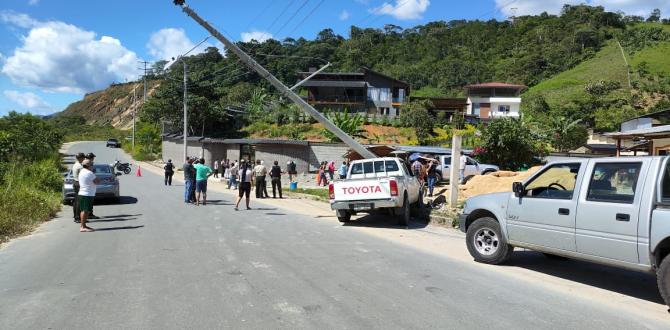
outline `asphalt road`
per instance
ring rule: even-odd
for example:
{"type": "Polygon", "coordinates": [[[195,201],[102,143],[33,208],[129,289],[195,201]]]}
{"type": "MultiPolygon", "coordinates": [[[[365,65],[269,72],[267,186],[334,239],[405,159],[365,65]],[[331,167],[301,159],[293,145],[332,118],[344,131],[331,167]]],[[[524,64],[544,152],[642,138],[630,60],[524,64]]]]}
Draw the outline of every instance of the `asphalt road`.
{"type": "MultiPolygon", "coordinates": [[[[143,168],[143,177],[135,177],[135,166],[131,175],[121,177],[122,204],[97,205],[94,212],[103,218],[90,222],[97,232],[81,234],[71,218],[71,209],[65,206],[60,215],[29,236],[17,239],[0,249],[0,329],[202,329],[225,328],[273,329],[277,328],[360,329],[431,328],[446,329],[607,329],[670,328],[670,314],[658,313],[660,304],[651,277],[635,273],[596,269],[589,272],[612,279],[597,278],[591,283],[602,287],[604,299],[578,293],[585,282],[570,276],[569,266],[577,274],[589,264],[568,261],[562,265],[520,252],[519,266],[501,267],[481,266],[462,256],[463,244],[461,236],[388,227],[382,219],[367,220],[365,230],[352,226],[341,226],[336,220],[292,211],[303,206],[299,199],[263,204],[254,201],[254,210],[234,212],[231,194],[210,192],[210,205],[198,207],[183,204],[181,181],[165,188],[160,175],[143,168]],[[365,232],[391,230],[396,236],[427,235],[425,240],[443,240],[454,246],[453,250],[430,252],[365,232]],[[565,276],[541,274],[546,280],[533,280],[543,265],[565,276]],[[627,304],[653,307],[648,314],[629,311],[627,304]],[[522,276],[507,276],[521,267],[522,276]],[[527,268],[530,259],[537,269],[527,268]],[[606,303],[614,296],[617,304],[606,303]]],[[[115,158],[125,159],[120,150],[106,149],[103,143],[86,142],[72,146],[69,152],[92,151],[98,155],[97,162],[111,163],[115,158]]]]}

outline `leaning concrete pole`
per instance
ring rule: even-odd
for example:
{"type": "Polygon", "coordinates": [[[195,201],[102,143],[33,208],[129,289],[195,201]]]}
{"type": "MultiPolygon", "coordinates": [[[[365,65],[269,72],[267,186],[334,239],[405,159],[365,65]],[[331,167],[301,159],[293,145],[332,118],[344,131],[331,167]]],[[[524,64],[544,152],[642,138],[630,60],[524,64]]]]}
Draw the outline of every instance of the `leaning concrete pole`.
{"type": "Polygon", "coordinates": [[[255,71],[262,77],[267,80],[284,95],[302,108],[302,110],[311,116],[350,147],[364,158],[373,158],[378,157],[335,125],[322,114],[306,102],[299,96],[292,91],[252,58],[243,51],[234,43],[230,41],[192,10],[184,4],[185,0],[176,0],[172,2],[181,7],[183,11],[200,25],[206,29],[209,33],[223,43],[225,47],[234,53],[249,67],[255,71]]]}

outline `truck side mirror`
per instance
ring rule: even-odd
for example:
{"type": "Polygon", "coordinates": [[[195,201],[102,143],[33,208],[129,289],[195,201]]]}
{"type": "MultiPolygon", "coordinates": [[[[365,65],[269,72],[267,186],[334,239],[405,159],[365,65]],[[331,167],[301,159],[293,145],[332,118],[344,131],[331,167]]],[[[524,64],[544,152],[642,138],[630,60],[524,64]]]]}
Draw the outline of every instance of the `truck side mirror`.
{"type": "Polygon", "coordinates": [[[521,197],[525,193],[525,189],[522,182],[514,182],[513,185],[512,189],[516,197],[521,197]]]}

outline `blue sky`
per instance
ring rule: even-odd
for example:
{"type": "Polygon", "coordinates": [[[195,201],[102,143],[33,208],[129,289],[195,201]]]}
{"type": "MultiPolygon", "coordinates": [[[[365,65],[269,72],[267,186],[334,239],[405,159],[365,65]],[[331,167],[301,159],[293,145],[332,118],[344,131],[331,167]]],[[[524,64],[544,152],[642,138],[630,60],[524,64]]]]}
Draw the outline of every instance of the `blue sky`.
{"type": "MultiPolygon", "coordinates": [[[[47,114],[62,110],[70,103],[81,99],[85,93],[105,88],[111,83],[137,79],[140,73],[138,60],[155,61],[176,56],[188,50],[208,35],[204,30],[173,5],[171,0],[109,1],[73,0],[2,0],[0,11],[0,116],[12,110],[40,114],[47,114]]],[[[408,27],[436,20],[467,19],[503,19],[511,15],[536,14],[541,12],[558,13],[563,3],[581,3],[586,1],[508,0],[250,0],[243,1],[187,0],[188,5],[234,40],[273,38],[277,39],[305,37],[311,39],[323,28],[332,28],[336,33],[346,36],[351,25],[366,27],[380,27],[388,23],[408,27]]],[[[664,18],[670,15],[670,0],[587,0],[588,4],[601,5],[612,11],[622,10],[628,13],[646,15],[654,8],[661,8],[664,18]]],[[[221,46],[213,40],[206,45],[221,46]]]]}

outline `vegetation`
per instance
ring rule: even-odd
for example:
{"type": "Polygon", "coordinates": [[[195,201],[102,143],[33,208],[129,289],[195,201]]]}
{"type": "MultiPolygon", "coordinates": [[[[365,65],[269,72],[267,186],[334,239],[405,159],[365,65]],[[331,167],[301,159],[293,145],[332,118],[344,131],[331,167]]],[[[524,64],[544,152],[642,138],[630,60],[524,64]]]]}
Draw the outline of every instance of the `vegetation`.
{"type": "Polygon", "coordinates": [[[499,165],[502,169],[515,170],[528,167],[537,162],[537,157],[543,156],[548,152],[547,147],[542,136],[538,135],[531,126],[521,120],[509,118],[504,118],[490,123],[482,132],[482,147],[478,149],[476,157],[483,162],[499,165]]]}
{"type": "MultiPolygon", "coordinates": [[[[346,110],[343,112],[336,112],[330,115],[329,118],[333,123],[335,125],[347,134],[353,137],[362,137],[362,126],[365,120],[363,116],[358,113],[352,115],[346,110]]],[[[331,132],[328,130],[324,129],[323,134],[332,142],[341,142],[341,140],[331,132]]]]}
{"type": "Polygon", "coordinates": [[[0,242],[5,241],[11,237],[25,233],[31,230],[38,224],[54,216],[60,208],[60,192],[62,181],[60,170],[58,151],[62,140],[62,134],[53,123],[43,120],[36,116],[19,114],[13,112],[0,119],[0,242]]]}
{"type": "Polygon", "coordinates": [[[284,190],[290,193],[297,193],[315,196],[317,200],[326,201],[330,200],[329,199],[329,193],[328,189],[322,188],[299,188],[295,190],[290,190],[286,189],[284,190]]]}

